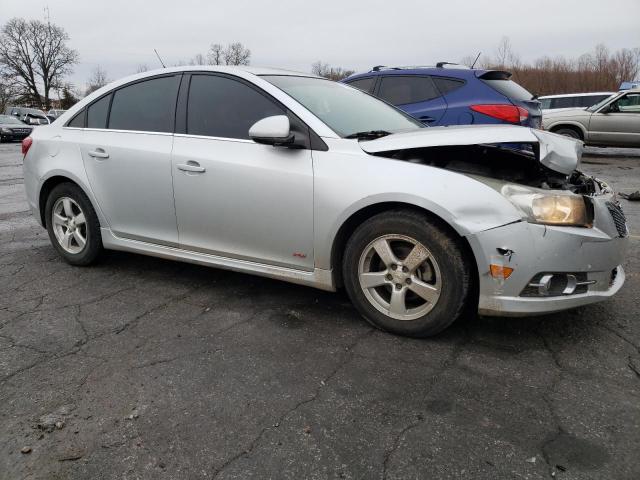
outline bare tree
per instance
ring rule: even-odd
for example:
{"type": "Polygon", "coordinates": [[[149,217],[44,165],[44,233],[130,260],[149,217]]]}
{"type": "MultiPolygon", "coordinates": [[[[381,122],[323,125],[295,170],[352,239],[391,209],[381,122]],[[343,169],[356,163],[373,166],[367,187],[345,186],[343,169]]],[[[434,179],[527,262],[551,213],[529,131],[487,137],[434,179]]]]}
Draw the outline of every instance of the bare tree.
{"type": "Polygon", "coordinates": [[[99,66],[98,66],[93,69],[90,77],[87,82],[87,87],[85,92],[85,96],[88,95],[101,88],[110,82],[107,76],[107,72],[99,66]]]}
{"type": "Polygon", "coordinates": [[[6,107],[10,105],[16,98],[18,94],[18,91],[13,80],[4,67],[0,63],[0,115],[5,111],[6,107]]]}
{"type": "Polygon", "coordinates": [[[208,57],[208,64],[213,65],[222,65],[224,61],[224,47],[220,44],[211,44],[207,57],[208,57]]]}
{"type": "MultiPolygon", "coordinates": [[[[212,65],[249,65],[250,61],[251,51],[245,47],[241,42],[229,43],[225,48],[223,45],[217,43],[211,44],[210,48],[207,55],[207,64],[212,65]]],[[[196,55],[192,61],[197,61],[204,60],[201,55],[196,55]]]]}
{"type": "Polygon", "coordinates": [[[204,54],[199,53],[192,57],[189,62],[189,65],[206,65],[207,63],[207,59],[204,54]]]}
{"type": "Polygon", "coordinates": [[[0,62],[15,82],[22,95],[31,98],[33,102],[47,109],[50,107],[50,91],[62,84],[62,78],[69,73],[78,60],[77,52],[67,47],[66,43],[69,38],[65,30],[49,22],[43,22],[36,20],[27,21],[20,18],[13,18],[4,25],[0,33],[0,62]]]}
{"type": "Polygon", "coordinates": [[[588,92],[599,91],[616,91],[622,82],[636,79],[640,71],[640,48],[622,49],[612,53],[604,44],[597,45],[592,52],[583,54],[576,59],[569,59],[559,56],[553,58],[546,56],[537,59],[529,64],[521,62],[517,54],[513,51],[510,41],[505,37],[501,41],[496,51],[496,57],[484,59],[480,62],[483,68],[507,69],[513,73],[513,79],[533,93],[540,95],[551,94],[588,92]]]}
{"type": "Polygon", "coordinates": [[[224,58],[226,65],[249,65],[250,61],[251,51],[243,46],[243,44],[239,42],[235,42],[228,45],[224,53],[224,58]]]}
{"type": "Polygon", "coordinates": [[[356,72],[353,70],[345,69],[341,67],[333,67],[326,63],[321,62],[323,61],[319,61],[312,64],[311,72],[316,75],[320,76],[336,81],[338,81],[351,75],[356,72]]]}

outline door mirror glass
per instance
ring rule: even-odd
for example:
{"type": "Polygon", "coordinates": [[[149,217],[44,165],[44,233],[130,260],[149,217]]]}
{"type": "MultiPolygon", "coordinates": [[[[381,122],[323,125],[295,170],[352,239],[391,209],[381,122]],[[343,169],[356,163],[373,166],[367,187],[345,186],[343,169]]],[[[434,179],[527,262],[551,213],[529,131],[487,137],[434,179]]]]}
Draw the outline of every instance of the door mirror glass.
{"type": "Polygon", "coordinates": [[[289,118],[285,115],[277,115],[264,118],[253,124],[249,130],[249,137],[257,143],[272,145],[276,146],[281,145],[287,145],[293,143],[295,136],[291,134],[289,118]]]}

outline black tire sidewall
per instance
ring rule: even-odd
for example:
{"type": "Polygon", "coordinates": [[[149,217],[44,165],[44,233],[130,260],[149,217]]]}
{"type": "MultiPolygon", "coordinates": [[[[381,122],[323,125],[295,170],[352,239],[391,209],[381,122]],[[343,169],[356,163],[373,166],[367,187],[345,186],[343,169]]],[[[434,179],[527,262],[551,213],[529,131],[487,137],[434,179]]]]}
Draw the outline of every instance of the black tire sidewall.
{"type": "Polygon", "coordinates": [[[434,335],[445,329],[459,317],[465,306],[470,288],[470,275],[468,263],[458,240],[445,230],[426,216],[416,212],[407,212],[401,211],[381,214],[372,218],[356,229],[346,246],[343,263],[343,275],[345,287],[353,303],[361,314],[376,327],[389,332],[407,336],[422,337],[434,335]],[[423,244],[431,253],[438,264],[442,279],[441,296],[432,310],[418,319],[407,321],[397,320],[387,316],[375,308],[365,296],[358,279],[358,262],[363,251],[375,238],[388,234],[404,235],[413,238],[423,244]]]}
{"type": "Polygon", "coordinates": [[[88,265],[94,262],[103,250],[99,221],[92,205],[85,193],[76,185],[72,183],[63,183],[54,187],[47,197],[45,208],[45,224],[51,243],[60,255],[70,264],[81,266],[88,265]],[[85,247],[81,252],[74,254],[65,251],[59,243],[55,235],[51,221],[53,207],[56,201],[62,197],[68,197],[77,202],[85,216],[87,233],[86,237],[87,241],[85,247]]]}
{"type": "Polygon", "coordinates": [[[577,140],[581,140],[581,137],[578,132],[570,128],[561,128],[557,130],[556,129],[555,133],[572,138],[577,140]]]}

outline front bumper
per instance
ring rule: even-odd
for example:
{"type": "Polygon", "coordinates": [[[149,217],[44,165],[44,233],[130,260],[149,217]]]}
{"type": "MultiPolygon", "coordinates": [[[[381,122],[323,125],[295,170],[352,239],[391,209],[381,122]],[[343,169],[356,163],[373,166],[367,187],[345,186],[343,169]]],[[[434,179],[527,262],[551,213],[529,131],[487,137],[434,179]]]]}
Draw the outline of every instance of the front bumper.
{"type": "Polygon", "coordinates": [[[521,221],[475,234],[468,237],[478,265],[479,283],[479,301],[478,310],[481,315],[510,316],[523,316],[555,312],[605,300],[619,291],[626,278],[621,265],[627,248],[627,238],[620,237],[609,214],[602,209],[596,207],[596,224],[591,228],[545,226],[521,221]],[[527,296],[524,291],[535,276],[542,273],[577,274],[583,272],[590,283],[586,290],[573,294],[549,296],[527,296]],[[510,277],[506,279],[494,279],[489,272],[490,263],[505,265],[514,269],[510,277]]]}

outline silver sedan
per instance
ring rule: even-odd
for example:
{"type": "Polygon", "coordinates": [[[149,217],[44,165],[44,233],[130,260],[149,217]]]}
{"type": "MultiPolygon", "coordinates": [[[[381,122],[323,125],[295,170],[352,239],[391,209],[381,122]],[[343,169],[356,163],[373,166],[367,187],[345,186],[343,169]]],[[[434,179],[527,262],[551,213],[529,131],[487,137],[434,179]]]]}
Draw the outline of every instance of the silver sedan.
{"type": "Polygon", "coordinates": [[[603,182],[578,171],[582,143],[546,132],[515,126],[477,126],[426,128],[399,110],[359,90],[310,75],[267,69],[219,67],[179,67],[141,74],[114,82],[88,96],[49,126],[39,127],[23,143],[25,184],[30,207],[61,256],[74,266],[94,263],[103,249],[124,250],[271,277],[327,290],[344,287],[361,315],[379,328],[403,335],[428,336],[447,328],[468,305],[485,315],[518,315],[550,312],[603,300],[617,293],[624,281],[623,261],[627,232],[624,216],[611,189],[603,182]]]}

